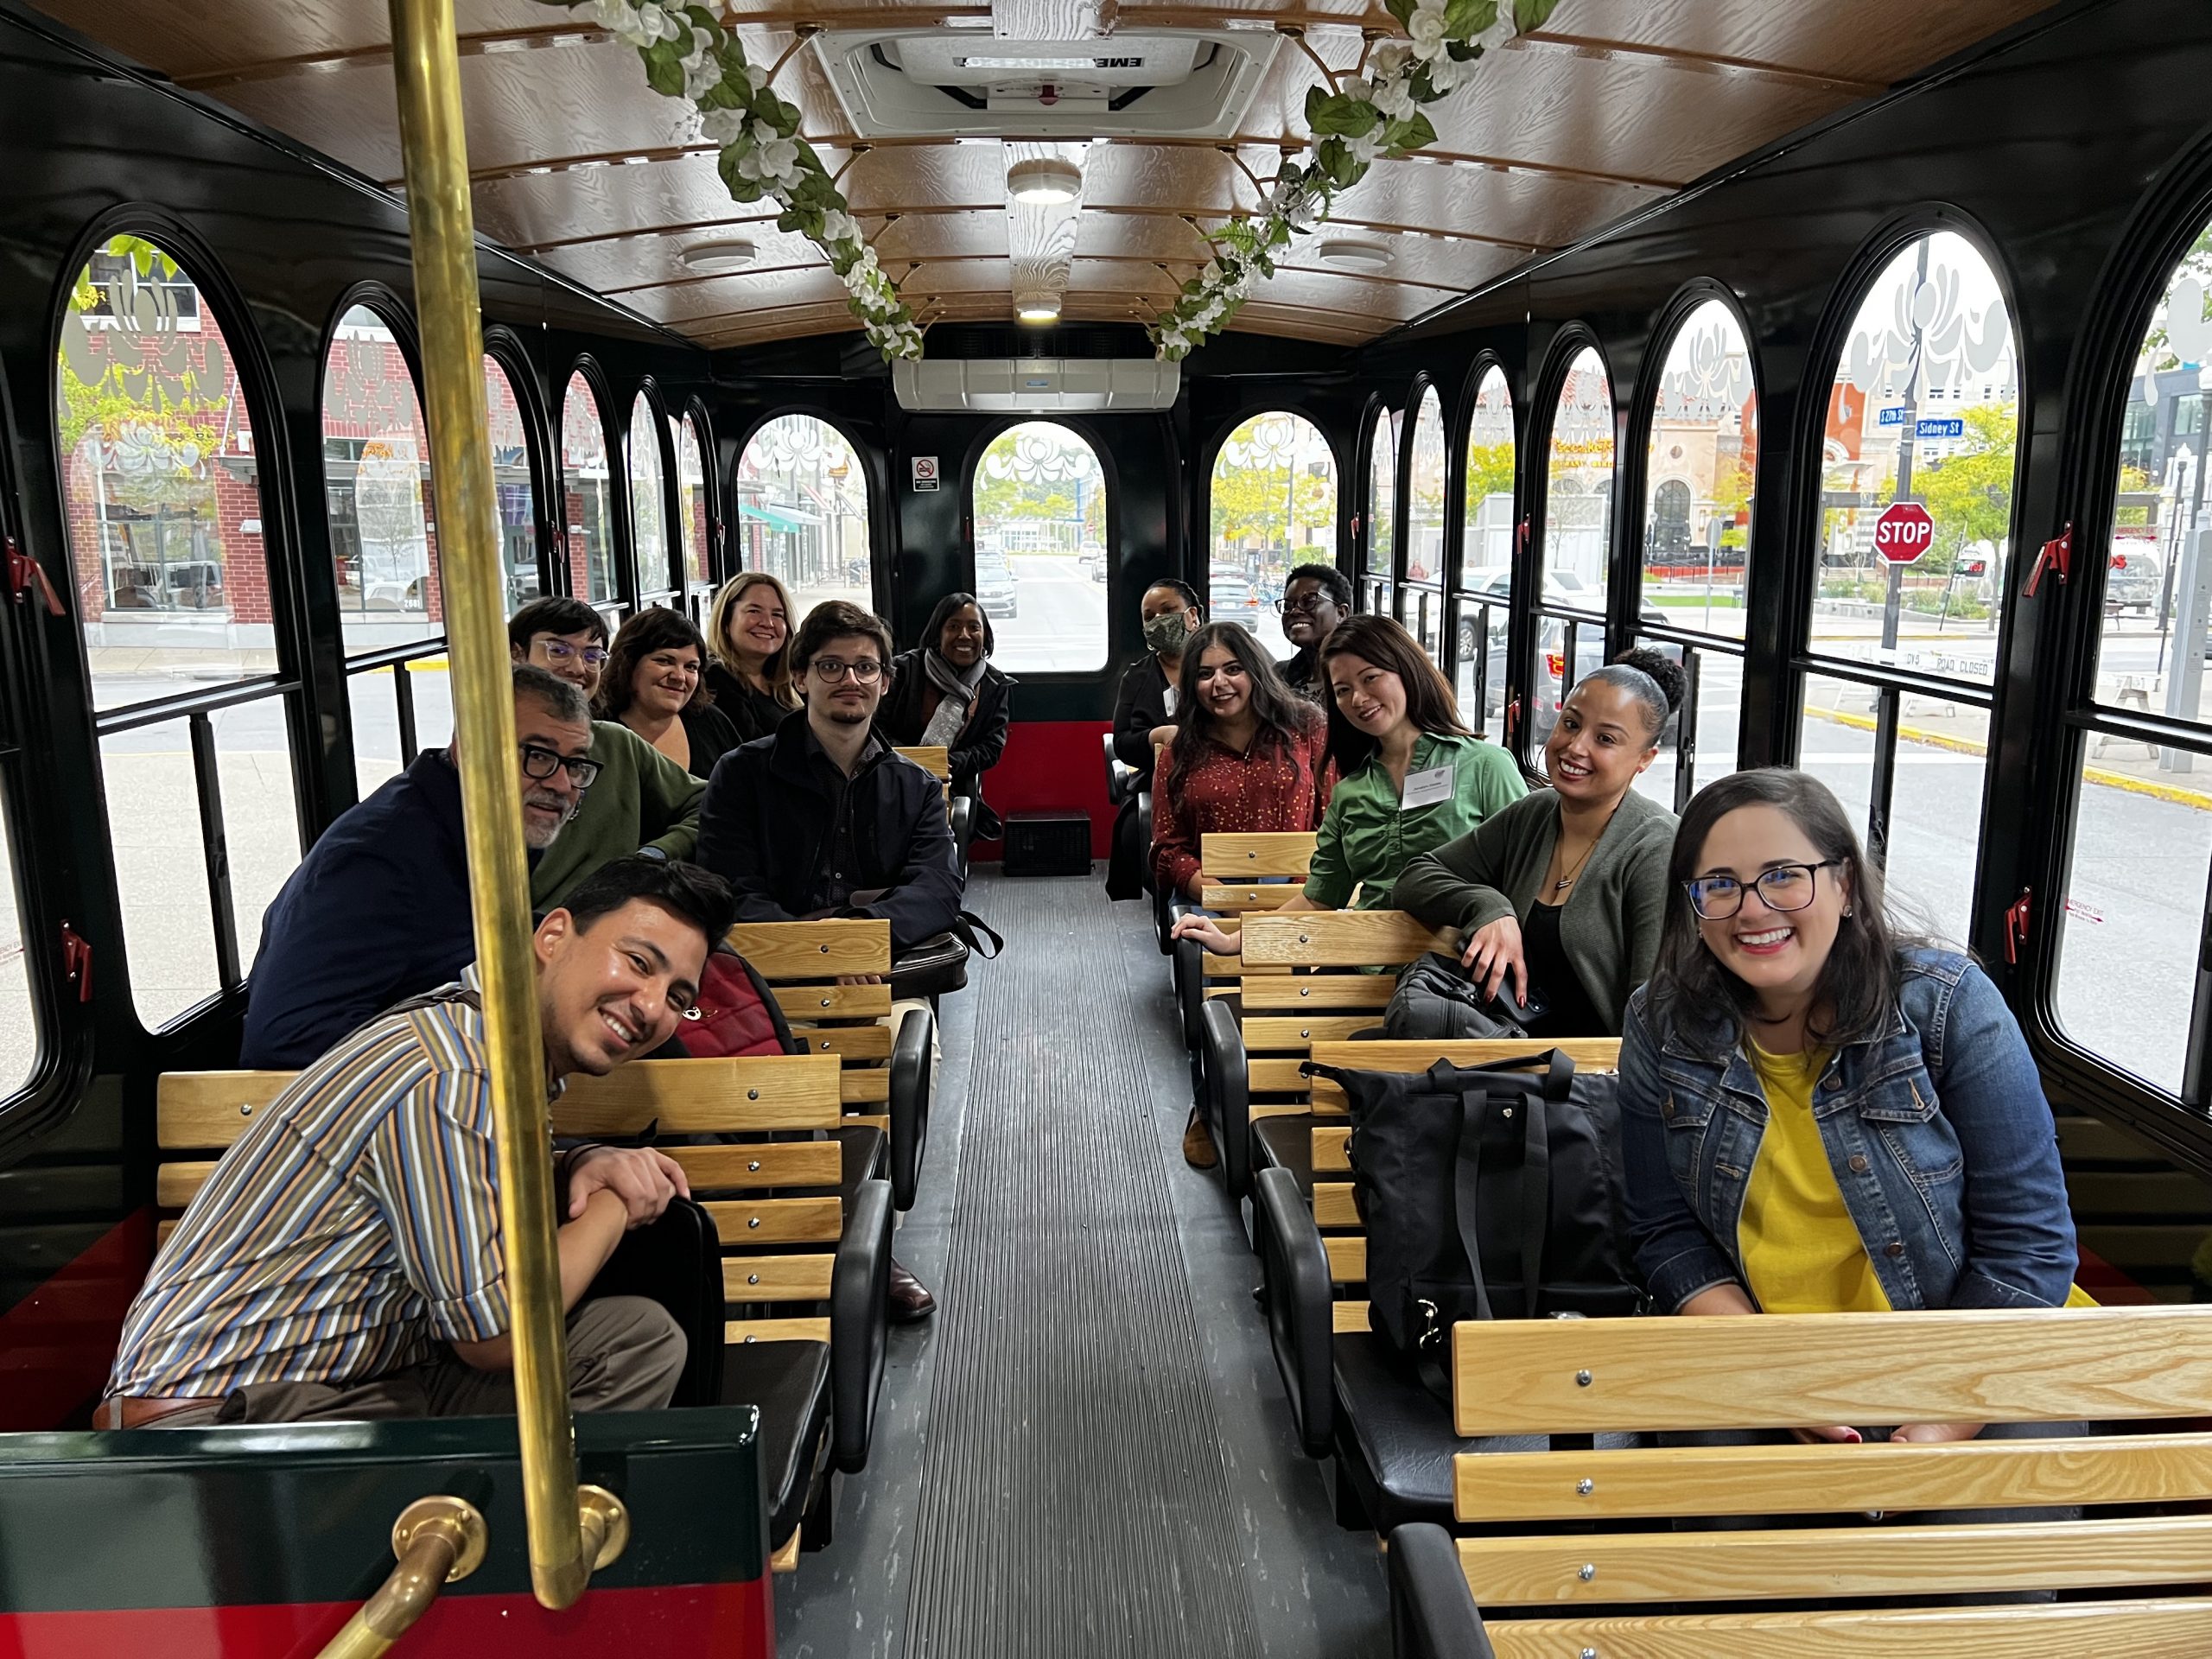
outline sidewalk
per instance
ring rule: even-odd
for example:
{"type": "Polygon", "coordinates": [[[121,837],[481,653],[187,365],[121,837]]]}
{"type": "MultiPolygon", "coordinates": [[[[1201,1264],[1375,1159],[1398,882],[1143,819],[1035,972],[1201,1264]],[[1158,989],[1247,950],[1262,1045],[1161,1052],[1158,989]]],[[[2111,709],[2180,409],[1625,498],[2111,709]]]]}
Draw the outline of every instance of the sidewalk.
{"type": "MultiPolygon", "coordinates": [[[[2212,812],[2212,758],[2193,757],[2194,772],[2163,771],[2156,751],[2130,741],[2093,733],[2083,780],[2212,812]]],[[[1986,755],[1986,713],[1973,704],[1948,702],[1908,692],[1900,704],[1899,740],[1979,756],[1986,755]]],[[[1837,725],[1871,733],[1876,728],[1873,690],[1842,682],[1816,680],[1808,687],[1805,714],[1837,725]]]]}

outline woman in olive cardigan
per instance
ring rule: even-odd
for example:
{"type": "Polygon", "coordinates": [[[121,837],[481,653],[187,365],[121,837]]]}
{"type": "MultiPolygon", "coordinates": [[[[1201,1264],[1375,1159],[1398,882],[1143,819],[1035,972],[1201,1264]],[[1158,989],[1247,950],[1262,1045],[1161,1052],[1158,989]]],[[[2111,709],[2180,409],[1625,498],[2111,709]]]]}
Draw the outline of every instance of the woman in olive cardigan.
{"type": "Polygon", "coordinates": [[[1651,971],[1665,912],[1667,870],[1676,822],[1673,814],[1634,791],[1634,782],[1656,756],[1659,735],[1681,699],[1685,677],[1679,664],[1655,652],[1639,649],[1575,683],[1543,752],[1551,788],[1532,793],[1491,816],[1474,831],[1408,862],[1394,890],[1393,903],[1430,925],[1454,930],[1463,939],[1462,962],[1487,994],[1506,986],[1522,1002],[1533,986],[1547,1012],[1528,1025],[1531,1035],[1549,1039],[1619,1035],[1628,999],[1651,971]]]}

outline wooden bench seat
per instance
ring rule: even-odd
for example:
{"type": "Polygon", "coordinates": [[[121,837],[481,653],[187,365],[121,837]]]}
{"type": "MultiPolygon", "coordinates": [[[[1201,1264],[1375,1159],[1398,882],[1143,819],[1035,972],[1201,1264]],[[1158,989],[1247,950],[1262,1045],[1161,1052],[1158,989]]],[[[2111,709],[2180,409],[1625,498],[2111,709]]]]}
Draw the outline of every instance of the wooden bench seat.
{"type": "MultiPolygon", "coordinates": [[[[873,1172],[880,1160],[880,1135],[870,1130],[856,1166],[834,1055],[639,1061],[601,1077],[575,1077],[550,1114],[555,1135],[583,1138],[633,1138],[649,1128],[681,1166],[719,1242],[723,1343],[742,1349],[759,1343],[801,1342],[827,1345],[828,1364],[801,1363],[800,1395],[781,1404],[795,1421],[770,1423],[769,1442],[783,1444],[792,1464],[784,1489],[769,1492],[770,1516],[787,1528],[795,1550],[803,1514],[810,1519],[810,1542],[826,1541],[832,1470],[854,1472],[866,1463],[886,1351],[892,1194],[873,1172]],[[669,1144],[677,1137],[712,1135],[718,1144],[669,1144]]],[[[215,1168],[215,1160],[297,1077],[283,1071],[163,1074],[157,1085],[157,1206],[182,1209],[215,1168]]],[[[763,1380],[790,1395],[786,1363],[747,1357],[686,1371],[718,1396],[763,1380]]],[[[158,1223],[164,1241],[175,1222],[158,1223]]]]}
{"type": "Polygon", "coordinates": [[[1210,957],[1206,972],[1234,971],[1236,1001],[1213,998],[1200,1013],[1206,1115],[1221,1151],[1225,1185],[1236,1200],[1248,1196],[1252,1170],[1272,1160],[1267,1139],[1254,1133],[1254,1125],[1270,1116],[1305,1119],[1313,1108],[1309,1083],[1300,1069],[1316,1041],[1338,1040],[1380,1027],[1398,968],[1446,942],[1440,935],[1402,912],[1252,912],[1230,921],[1241,940],[1238,957],[1210,957]]]}
{"type": "MultiPolygon", "coordinates": [[[[1316,838],[1311,831],[1210,834],[1200,836],[1202,906],[1220,917],[1224,931],[1234,932],[1242,916],[1275,910],[1300,890],[1309,868],[1316,838]]],[[[1232,991],[1243,975],[1239,958],[1212,956],[1194,940],[1178,941],[1172,953],[1172,967],[1186,1046],[1193,1056],[1194,1081],[1203,1102],[1205,1088],[1203,1012],[1206,998],[1232,991]]],[[[1177,917],[1194,908],[1181,894],[1169,897],[1168,910],[1177,917]]]]}
{"type": "Polygon", "coordinates": [[[2212,1651],[2212,1433],[2101,1432],[2095,1426],[2198,1421],[2212,1392],[2212,1306],[1462,1323],[1453,1332],[1453,1414],[1459,1432],[1579,1434],[1914,1421],[2090,1424],[2081,1435],[1939,1445],[1762,1445],[1462,1455],[1454,1471],[1456,1522],[1513,1535],[1452,1537],[1435,1526],[1400,1528],[1391,1539],[1394,1623],[1401,1659],[1632,1654],[1638,1659],[1747,1659],[1940,1655],[1945,1659],[2176,1659],[2212,1651]],[[2063,1513],[1915,1527],[1910,1512],[2042,1509],[2063,1513]],[[1678,1516],[1739,1517],[1747,1529],[1681,1531],[1666,1524],[1678,1516]],[[2004,1605],[1992,1597],[2051,1589],[2061,1601],[2004,1605]],[[2074,1504],[2107,1512],[2066,1519],[2074,1504]]]}
{"type": "Polygon", "coordinates": [[[888,1135],[893,1204],[901,1211],[912,1207],[925,1149],[934,1016],[926,1009],[909,1008],[895,1031],[890,1027],[892,950],[888,922],[877,919],[829,919],[791,923],[740,923],[727,938],[769,984],[797,1039],[810,1054],[835,1055],[841,1063],[839,1086],[849,1123],[877,1127],[888,1135]],[[839,986],[838,976],[877,975],[885,983],[839,986]]]}

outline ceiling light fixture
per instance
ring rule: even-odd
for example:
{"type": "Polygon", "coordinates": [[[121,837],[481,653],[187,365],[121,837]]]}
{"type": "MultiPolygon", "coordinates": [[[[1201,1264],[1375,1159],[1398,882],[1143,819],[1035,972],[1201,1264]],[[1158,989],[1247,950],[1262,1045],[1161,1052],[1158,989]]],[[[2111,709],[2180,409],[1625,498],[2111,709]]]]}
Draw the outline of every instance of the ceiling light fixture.
{"type": "Polygon", "coordinates": [[[1035,291],[1019,294],[1015,297],[1017,316],[1021,321],[1039,323],[1057,321],[1060,315],[1061,302],[1058,295],[1046,291],[1035,291]]]}
{"type": "Polygon", "coordinates": [[[757,255],[756,245],[750,240],[734,238],[695,244],[683,249],[679,257],[683,265],[695,271],[711,272],[740,269],[751,264],[757,255]]]}
{"type": "Polygon", "coordinates": [[[1379,272],[1391,264],[1392,251],[1386,245],[1369,240],[1339,238],[1322,240],[1315,254],[1321,263],[1345,270],[1368,273],[1379,272]]]}
{"type": "Polygon", "coordinates": [[[1007,190],[1011,200],[1043,205],[1059,205],[1074,201],[1081,193],[1084,177],[1079,165],[1055,157],[1043,157],[1017,162],[1007,172],[1007,190]]]}

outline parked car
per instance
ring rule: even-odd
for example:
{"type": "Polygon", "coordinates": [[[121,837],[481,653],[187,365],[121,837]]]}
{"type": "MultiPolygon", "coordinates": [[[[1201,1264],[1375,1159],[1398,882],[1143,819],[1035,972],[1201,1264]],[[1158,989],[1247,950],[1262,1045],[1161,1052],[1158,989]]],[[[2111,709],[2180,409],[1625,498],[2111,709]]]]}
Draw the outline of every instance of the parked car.
{"type": "Polygon", "coordinates": [[[1106,581],[1106,563],[1103,548],[1090,546],[1082,549],[1078,556],[1079,565],[1093,582],[1103,583],[1106,581]]]}
{"type": "Polygon", "coordinates": [[[996,619],[1010,619],[1019,615],[1018,588],[1004,553],[979,547],[976,556],[976,594],[979,606],[986,616],[996,619]]]}
{"type": "Polygon", "coordinates": [[[2164,571],[2154,542],[2146,538],[2115,538],[2111,545],[2104,601],[2106,613],[2114,615],[2129,610],[2148,613],[2156,608],[2161,595],[2164,571]]]}
{"type": "Polygon", "coordinates": [[[1210,569],[1208,584],[1208,614],[1211,620],[1232,624],[1255,634],[1259,629],[1259,597],[1249,577],[1240,568],[1215,565],[1210,569]]]}
{"type": "MultiPolygon", "coordinates": [[[[1538,618],[1537,660],[1534,683],[1523,690],[1523,705],[1533,743],[1541,745],[1556,723],[1565,665],[1567,623],[1557,616],[1545,615],[1538,618]]],[[[1508,656],[1505,613],[1502,606],[1487,613],[1490,621],[1484,706],[1497,705],[1503,701],[1508,656]]],[[[1592,588],[1568,572],[1548,573],[1544,597],[1548,605],[1594,612],[1602,607],[1602,598],[1592,588]]],[[[1605,632],[1602,622],[1586,620],[1576,624],[1573,677],[1578,681],[1605,662],[1605,632]]],[[[1502,567],[1470,571],[1465,592],[1503,601],[1510,591],[1510,572],[1502,567]]],[[[1474,614],[1462,617],[1459,630],[1459,662],[1471,663],[1476,649],[1474,614]]],[[[1646,625],[1664,626],[1668,620],[1658,608],[1646,604],[1639,613],[1646,625]]],[[[1681,661],[1681,647],[1664,641],[1656,647],[1672,660],[1681,661]]],[[[1660,736],[1662,746],[1674,743],[1679,718],[1670,721],[1660,736]]]]}

